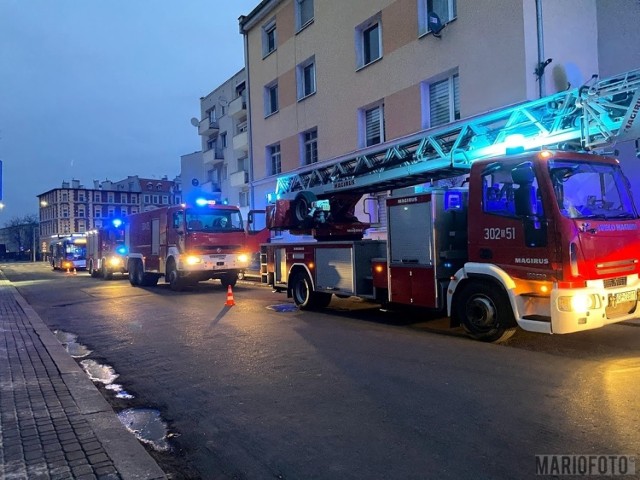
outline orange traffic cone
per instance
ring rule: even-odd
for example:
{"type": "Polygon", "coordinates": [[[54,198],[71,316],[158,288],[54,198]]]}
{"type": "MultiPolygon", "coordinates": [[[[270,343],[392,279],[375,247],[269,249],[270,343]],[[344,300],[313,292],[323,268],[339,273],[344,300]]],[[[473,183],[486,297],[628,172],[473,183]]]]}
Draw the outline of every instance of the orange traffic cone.
{"type": "Polygon", "coordinates": [[[73,270],[73,275],[77,275],[77,272],[75,266],[73,270]]]}
{"type": "Polygon", "coordinates": [[[231,285],[229,285],[228,288],[227,295],[227,299],[225,305],[226,306],[234,306],[235,304],[231,285]]]}
{"type": "Polygon", "coordinates": [[[71,273],[69,268],[66,269],[66,274],[70,274],[71,273]]]}

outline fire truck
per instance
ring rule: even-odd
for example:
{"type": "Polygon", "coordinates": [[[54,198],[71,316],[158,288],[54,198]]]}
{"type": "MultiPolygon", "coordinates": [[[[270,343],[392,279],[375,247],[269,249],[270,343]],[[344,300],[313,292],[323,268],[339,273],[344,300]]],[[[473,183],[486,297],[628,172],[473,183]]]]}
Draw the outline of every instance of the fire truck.
{"type": "Polygon", "coordinates": [[[640,218],[633,202],[629,183],[616,159],[604,152],[616,142],[640,137],[640,69],[605,80],[592,79],[588,85],[421,132],[307,168],[300,169],[278,178],[274,202],[268,206],[268,228],[313,236],[309,242],[271,242],[261,246],[261,278],[275,290],[285,291],[301,310],[327,308],[333,296],[353,296],[388,306],[414,306],[446,313],[452,327],[462,326],[472,338],[493,343],[508,339],[518,327],[535,332],[563,334],[596,328],[640,316],[638,301],[640,265],[640,218]],[[367,194],[386,191],[386,240],[364,238],[369,225],[355,215],[357,205],[367,204],[367,194]]]}
{"type": "Polygon", "coordinates": [[[250,258],[246,245],[246,235],[239,207],[223,204],[212,199],[198,198],[191,204],[173,205],[135,214],[128,217],[125,233],[129,279],[132,286],[154,286],[162,276],[172,290],[181,291],[185,286],[194,285],[198,282],[210,279],[219,279],[223,286],[235,286],[239,275],[248,267],[250,258]]]}
{"type": "Polygon", "coordinates": [[[108,224],[97,229],[89,231],[86,235],[87,241],[87,267],[90,274],[93,278],[101,277],[106,280],[111,279],[114,273],[126,274],[127,271],[125,238],[125,230],[124,223],[119,217],[111,220],[108,224]]]}

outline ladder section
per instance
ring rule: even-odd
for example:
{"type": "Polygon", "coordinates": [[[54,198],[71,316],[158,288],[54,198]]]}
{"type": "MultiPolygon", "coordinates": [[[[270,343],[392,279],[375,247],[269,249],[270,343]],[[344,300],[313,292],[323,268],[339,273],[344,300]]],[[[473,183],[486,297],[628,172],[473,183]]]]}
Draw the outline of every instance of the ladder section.
{"type": "Polygon", "coordinates": [[[466,172],[474,161],[506,154],[508,148],[517,146],[527,150],[545,147],[582,151],[609,146],[619,139],[633,138],[640,129],[640,69],[614,77],[536,100],[510,106],[443,126],[427,130],[342,156],[313,167],[301,168],[277,179],[276,194],[279,198],[293,198],[297,192],[305,190],[311,191],[320,197],[339,192],[370,193],[413,185],[466,172]]]}

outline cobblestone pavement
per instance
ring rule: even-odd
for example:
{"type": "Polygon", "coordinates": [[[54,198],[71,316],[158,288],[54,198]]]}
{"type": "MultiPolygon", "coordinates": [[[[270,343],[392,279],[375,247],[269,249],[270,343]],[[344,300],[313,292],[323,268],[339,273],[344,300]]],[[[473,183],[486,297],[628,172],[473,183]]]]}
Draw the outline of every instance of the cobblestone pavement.
{"type": "Polygon", "coordinates": [[[140,443],[120,422],[115,413],[91,381],[58,341],[40,318],[0,271],[0,478],[8,480],[17,479],[162,479],[167,477],[140,443]]]}

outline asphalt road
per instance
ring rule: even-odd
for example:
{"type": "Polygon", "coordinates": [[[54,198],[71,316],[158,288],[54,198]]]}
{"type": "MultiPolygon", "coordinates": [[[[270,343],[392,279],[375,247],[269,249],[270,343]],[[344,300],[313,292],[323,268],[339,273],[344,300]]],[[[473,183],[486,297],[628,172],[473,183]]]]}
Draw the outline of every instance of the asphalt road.
{"type": "Polygon", "coordinates": [[[102,389],[116,411],[134,406],[157,408],[169,425],[171,451],[153,453],[162,468],[175,478],[234,479],[422,479],[535,478],[535,454],[640,454],[640,381],[640,322],[566,336],[547,336],[520,332],[504,345],[483,344],[442,328],[445,322],[416,312],[380,312],[373,304],[335,298],[326,313],[272,310],[269,306],[291,306],[291,301],[258,284],[240,282],[233,290],[236,306],[225,306],[227,291],[216,282],[207,282],[190,291],[175,293],[162,283],[156,288],[135,288],[125,279],[107,281],[92,279],[84,271],[74,275],[51,271],[47,264],[4,264],[0,267],[50,328],[76,334],[79,342],[93,350],[89,357],[116,369],[118,381],[135,398],[122,400],[102,389]]]}

